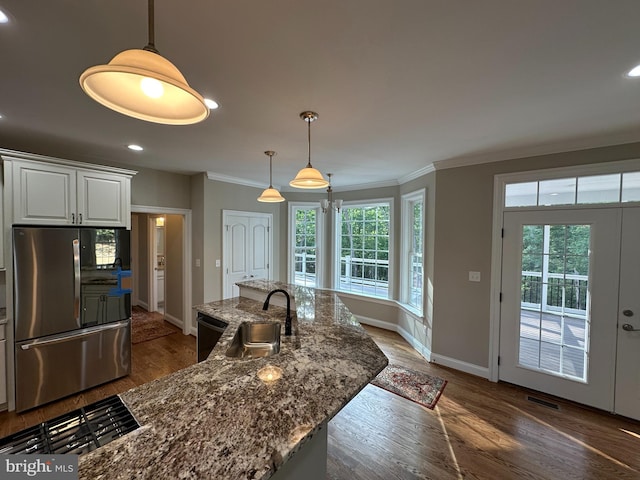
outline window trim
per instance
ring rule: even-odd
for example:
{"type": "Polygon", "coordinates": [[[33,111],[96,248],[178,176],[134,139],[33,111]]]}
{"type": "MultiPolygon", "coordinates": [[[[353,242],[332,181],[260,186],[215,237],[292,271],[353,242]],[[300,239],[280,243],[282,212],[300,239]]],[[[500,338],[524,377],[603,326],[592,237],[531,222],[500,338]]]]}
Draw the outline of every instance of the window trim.
{"type": "Polygon", "coordinates": [[[425,294],[424,283],[426,270],[425,263],[426,253],[425,249],[426,241],[426,189],[424,188],[401,195],[401,232],[400,237],[401,241],[400,252],[401,259],[400,266],[400,298],[399,303],[405,308],[414,314],[424,318],[424,310],[425,294]],[[410,294],[411,294],[410,282],[411,268],[409,264],[409,252],[411,248],[411,240],[413,235],[412,226],[412,216],[409,208],[418,201],[422,201],[422,269],[423,275],[422,298],[422,304],[418,307],[409,303],[410,294]]]}
{"type": "Polygon", "coordinates": [[[333,215],[333,249],[331,263],[332,263],[333,273],[331,280],[331,289],[339,293],[346,293],[360,297],[372,298],[386,300],[394,300],[394,274],[395,270],[394,229],[395,222],[394,207],[394,197],[387,197],[383,198],[354,200],[343,202],[342,208],[359,207],[368,207],[382,205],[389,205],[389,246],[388,295],[386,298],[367,294],[339,289],[340,268],[341,234],[341,228],[338,227],[341,220],[341,214],[333,215]]]}
{"type": "Polygon", "coordinates": [[[288,283],[295,285],[295,262],[293,257],[295,253],[295,229],[296,211],[301,209],[308,210],[316,210],[316,284],[315,288],[322,288],[324,279],[325,278],[323,261],[324,257],[323,238],[325,216],[322,212],[321,208],[318,202],[288,202],[288,232],[287,237],[288,241],[287,270],[288,283]]]}

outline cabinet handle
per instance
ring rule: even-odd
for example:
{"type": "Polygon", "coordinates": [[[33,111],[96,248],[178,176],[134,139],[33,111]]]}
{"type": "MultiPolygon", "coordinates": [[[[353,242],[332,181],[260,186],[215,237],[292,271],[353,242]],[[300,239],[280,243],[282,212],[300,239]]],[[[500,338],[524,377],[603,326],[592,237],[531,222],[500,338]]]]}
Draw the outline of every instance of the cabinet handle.
{"type": "Polygon", "coordinates": [[[72,221],[72,224],[75,224],[75,215],[73,212],[71,217],[72,221]]]}
{"type": "Polygon", "coordinates": [[[79,224],[82,224],[83,219],[82,218],[82,213],[81,213],[78,215],[79,219],[79,224]]]}

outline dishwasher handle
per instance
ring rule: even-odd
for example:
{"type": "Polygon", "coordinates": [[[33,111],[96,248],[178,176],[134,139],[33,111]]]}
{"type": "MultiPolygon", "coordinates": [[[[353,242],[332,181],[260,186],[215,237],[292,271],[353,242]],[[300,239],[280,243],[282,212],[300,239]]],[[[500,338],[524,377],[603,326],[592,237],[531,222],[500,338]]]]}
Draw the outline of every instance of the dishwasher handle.
{"type": "Polygon", "coordinates": [[[205,315],[199,314],[197,318],[198,325],[220,333],[223,333],[228,325],[227,323],[222,321],[205,315]]]}

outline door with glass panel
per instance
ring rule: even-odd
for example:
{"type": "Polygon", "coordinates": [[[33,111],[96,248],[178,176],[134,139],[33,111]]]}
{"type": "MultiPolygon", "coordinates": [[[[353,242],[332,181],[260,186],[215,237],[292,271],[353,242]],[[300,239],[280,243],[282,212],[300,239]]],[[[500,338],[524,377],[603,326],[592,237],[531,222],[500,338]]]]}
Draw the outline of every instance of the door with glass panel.
{"type": "Polygon", "coordinates": [[[621,223],[622,209],[617,208],[539,211],[509,211],[504,213],[504,220],[499,379],[613,412],[615,386],[621,223]]]}

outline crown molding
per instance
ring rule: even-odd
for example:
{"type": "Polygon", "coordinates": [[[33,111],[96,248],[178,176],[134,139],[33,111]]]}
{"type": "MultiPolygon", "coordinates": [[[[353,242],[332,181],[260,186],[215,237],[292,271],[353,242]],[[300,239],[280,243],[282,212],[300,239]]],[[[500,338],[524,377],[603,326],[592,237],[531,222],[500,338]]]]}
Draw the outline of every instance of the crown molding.
{"type": "MultiPolygon", "coordinates": [[[[269,188],[269,184],[258,182],[253,181],[237,177],[220,174],[214,172],[208,171],[206,173],[207,179],[212,180],[252,187],[263,189],[269,188]]],[[[277,190],[282,188],[278,185],[273,185],[273,188],[277,190]]]]}
{"type": "Polygon", "coordinates": [[[436,168],[433,162],[424,167],[411,173],[401,177],[398,180],[398,184],[402,185],[408,182],[430,173],[435,172],[436,168]]]}

